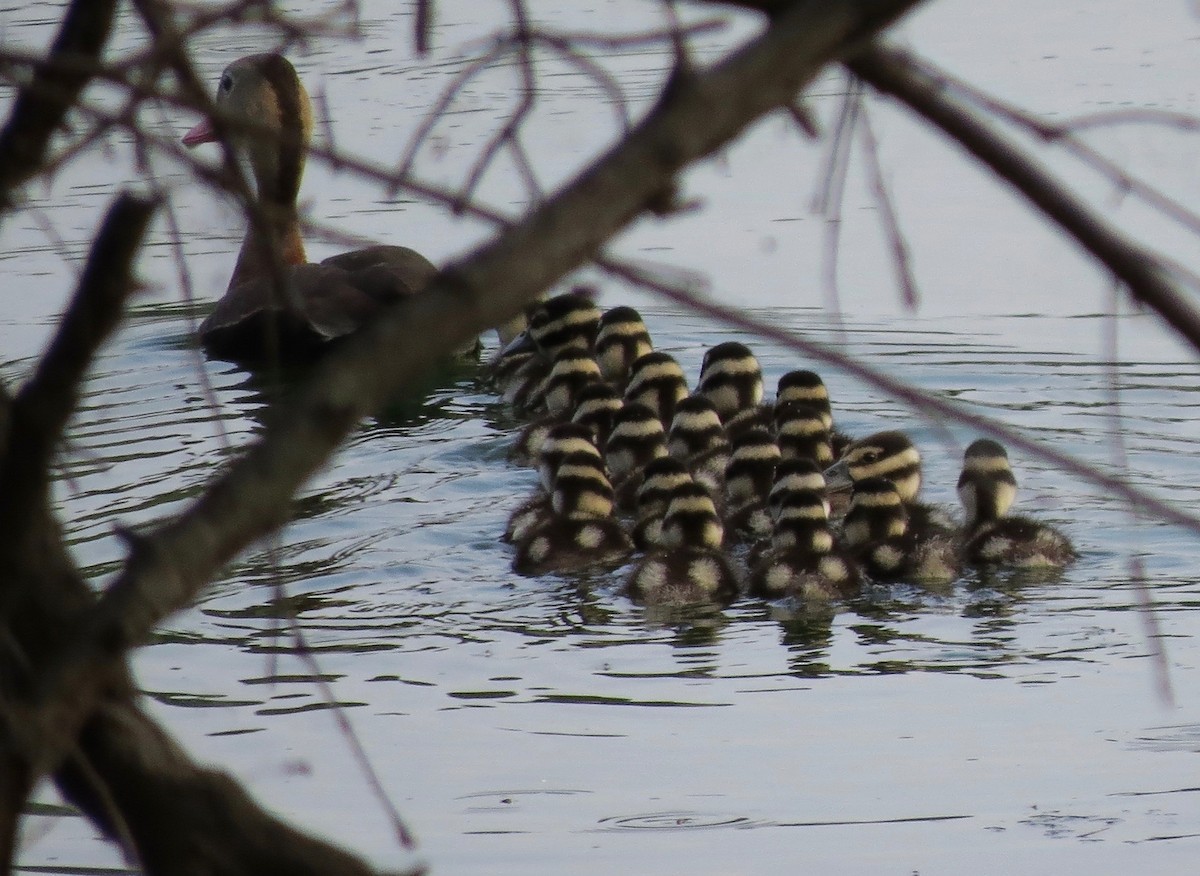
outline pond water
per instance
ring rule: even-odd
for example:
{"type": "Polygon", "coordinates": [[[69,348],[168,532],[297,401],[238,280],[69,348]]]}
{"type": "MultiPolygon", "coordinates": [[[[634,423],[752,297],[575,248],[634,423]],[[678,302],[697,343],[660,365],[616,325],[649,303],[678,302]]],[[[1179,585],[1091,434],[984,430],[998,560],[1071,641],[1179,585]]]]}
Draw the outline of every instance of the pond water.
{"type": "MultiPolygon", "coordinates": [[[[1185,872],[1200,842],[1200,638],[1200,544],[1193,535],[1137,516],[1100,490],[1016,453],[1021,509],[1067,529],[1083,556],[1060,580],[1039,583],[973,573],[937,593],[899,587],[833,617],[796,617],[749,598],[720,613],[663,621],[621,596],[618,576],[521,578],[509,571],[510,553],[497,539],[509,509],[532,488],[534,475],[504,460],[516,422],[471,367],[459,368],[364,425],[296,503],[296,519],[273,544],[236,562],[191,610],[169,620],[134,662],[154,714],[197,756],[231,771],[277,812],[395,869],[422,860],[437,873],[767,873],[780,869],[862,873],[1185,872]],[[402,851],[335,718],[339,704],[387,791],[420,842],[415,856],[402,851]],[[316,665],[295,656],[291,618],[299,621],[316,665]],[[1147,588],[1132,580],[1131,561],[1144,563],[1147,588]]],[[[806,209],[821,154],[774,119],[686,182],[707,208],[676,223],[642,225],[623,237],[617,250],[707,275],[715,295],[783,328],[847,348],[866,362],[1104,466],[1123,448],[1131,481],[1185,508],[1200,504],[1196,359],[1147,316],[1112,307],[1107,282],[1066,245],[895,114],[880,112],[887,164],[916,249],[926,301],[918,315],[900,311],[861,179],[849,191],[841,284],[846,334],[836,334],[820,307],[820,223],[806,209]],[[795,163],[796,173],[779,180],[780,155],[795,163]],[[1125,419],[1112,418],[1114,381],[1125,419]]],[[[161,229],[142,265],[151,289],[97,363],[63,464],[59,495],[78,561],[99,584],[123,559],[112,526],[162,520],[191,501],[234,448],[254,438],[270,389],[227,363],[205,362],[186,343],[201,307],[181,303],[171,247],[161,229]],[[215,389],[215,407],[202,393],[202,371],[215,389]]],[[[1012,21],[964,2],[937,4],[904,26],[903,39],[1041,111],[1069,115],[1115,104],[1195,110],[1196,93],[1181,80],[1196,46],[1191,6],[1165,3],[1153,24],[1115,4],[1020,5],[1022,41],[1003,43],[1012,21]]],[[[414,125],[461,62],[449,49],[488,30],[478,3],[441,5],[444,55],[427,64],[408,56],[407,15],[368,2],[362,42],[320,43],[297,61],[336,97],[338,142],[359,154],[395,155],[397,144],[357,133],[414,125]]],[[[0,374],[18,380],[50,329],[111,186],[95,184],[98,158],[72,165],[31,200],[42,213],[5,220],[0,374]],[[64,243],[43,233],[47,215],[64,243]]],[[[422,204],[392,201],[316,165],[304,189],[325,222],[365,235],[386,219],[416,247],[448,259],[485,233],[422,204]]],[[[905,427],[926,454],[927,498],[950,505],[966,430],[926,420],[836,370],[820,367],[848,432],[905,427]]],[[[536,155],[549,186],[610,137],[611,113],[577,77],[550,78],[536,155]]],[[[25,826],[21,870],[82,873],[122,869],[119,857],[47,788],[25,826]]],[[[694,380],[705,348],[733,337],[751,341],[772,382],[802,362],[793,354],[606,281],[602,302],[639,304],[660,347],[676,355],[694,380]]],[[[183,250],[202,298],[221,287],[240,234],[234,214],[164,170],[190,235],[183,250]]],[[[1194,147],[1166,133],[1105,134],[1123,159],[1181,194],[1195,193],[1194,147]]],[[[441,136],[461,151],[484,142],[507,80],[484,80],[441,136]]],[[[559,26],[626,29],[655,20],[644,4],[594,3],[576,14],[546,12],[559,26]]],[[[649,97],[665,66],[662,52],[639,49],[606,58],[639,102],[649,97]]],[[[51,32],[56,4],[5,11],[7,31],[34,46],[51,32]]],[[[1132,206],[1111,204],[1114,219],[1179,250],[1186,241],[1132,206]]],[[[259,46],[246,37],[209,43],[200,56],[210,71],[259,46]]],[[[493,174],[484,195],[513,208],[521,195],[510,174],[493,174]]],[[[840,83],[820,84],[813,106],[832,118],[840,83]]],[[[705,44],[714,53],[752,25],[742,20],[705,44]]],[[[427,155],[428,173],[454,179],[470,161],[443,166],[427,155]]]]}

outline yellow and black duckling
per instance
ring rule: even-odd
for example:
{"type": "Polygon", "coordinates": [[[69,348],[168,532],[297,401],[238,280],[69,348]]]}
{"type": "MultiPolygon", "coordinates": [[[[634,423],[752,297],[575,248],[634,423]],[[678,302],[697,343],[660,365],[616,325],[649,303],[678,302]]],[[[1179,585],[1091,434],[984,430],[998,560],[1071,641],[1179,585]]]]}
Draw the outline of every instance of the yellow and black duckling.
{"type": "Polygon", "coordinates": [[[574,412],[571,418],[572,422],[585,425],[592,430],[596,447],[604,447],[611,433],[617,416],[623,406],[622,394],[607,381],[591,382],[580,390],[574,412]]]}
{"type": "Polygon", "coordinates": [[[774,481],[767,496],[767,508],[773,521],[778,519],[780,506],[789,493],[799,491],[811,491],[822,497],[826,507],[826,517],[830,514],[829,503],[823,469],[810,459],[795,458],[793,459],[781,459],[776,468],[774,481]]]}
{"type": "Polygon", "coordinates": [[[633,529],[632,538],[635,546],[644,551],[661,546],[662,522],[672,497],[682,484],[693,482],[692,475],[682,461],[669,456],[662,456],[645,465],[642,481],[636,492],[634,512],[636,523],[633,529]]]}
{"type": "Polygon", "coordinates": [[[830,432],[831,449],[836,459],[840,459],[853,439],[835,428],[828,389],[819,375],[811,370],[797,369],[786,373],[780,377],[777,385],[776,406],[792,401],[808,405],[818,412],[830,432]]]}
{"type": "Polygon", "coordinates": [[[764,411],[762,407],[763,391],[763,376],[760,364],[749,347],[739,342],[731,341],[721,343],[707,350],[703,358],[696,394],[710,398],[725,428],[730,440],[735,434],[757,425],[769,426],[769,411],[764,412],[768,422],[762,422],[764,411]]]}
{"type": "Polygon", "coordinates": [[[624,509],[631,506],[643,477],[645,467],[653,460],[667,455],[666,436],[662,423],[654,411],[644,404],[626,401],[615,418],[612,430],[604,447],[604,456],[611,479],[618,492],[618,505],[624,509]]]}
{"type": "Polygon", "coordinates": [[[693,394],[679,402],[668,433],[668,452],[674,457],[684,462],[697,480],[705,484],[714,496],[722,495],[725,471],[729,462],[731,451],[723,426],[712,402],[706,396],[693,394]]]}
{"type": "Polygon", "coordinates": [[[551,494],[559,467],[567,457],[577,454],[585,454],[597,460],[596,464],[603,472],[603,458],[591,440],[588,428],[572,423],[552,425],[544,437],[537,455],[539,474],[539,486],[532,495],[522,502],[510,513],[502,538],[506,542],[518,541],[552,512],[551,494]]]}
{"type": "Polygon", "coordinates": [[[739,590],[739,577],[722,549],[723,528],[710,494],[701,484],[681,483],[674,491],[662,524],[661,547],[652,551],[635,567],[628,580],[627,591],[634,600],[658,606],[668,606],[707,603],[727,604],[735,599],[739,590]]]}
{"type": "Polygon", "coordinates": [[[591,352],[601,316],[590,289],[578,288],[570,293],[551,297],[533,305],[527,315],[527,328],[500,353],[495,368],[496,373],[507,374],[507,380],[500,388],[503,399],[519,411],[525,411],[530,395],[541,386],[551,369],[555,356],[565,349],[578,349],[591,352]],[[524,360],[520,367],[513,369],[506,367],[505,360],[511,356],[519,356],[524,360]],[[535,355],[528,355],[531,348],[535,355]]]}
{"type": "Polygon", "coordinates": [[[552,425],[570,420],[586,387],[600,382],[599,369],[591,354],[577,348],[567,348],[556,355],[550,371],[536,390],[526,398],[528,409],[541,411],[541,415],[518,433],[509,455],[510,461],[519,464],[530,464],[537,459],[541,444],[552,425]]]}
{"type": "Polygon", "coordinates": [[[532,575],[579,570],[592,567],[620,565],[632,552],[633,546],[628,536],[613,515],[613,492],[598,458],[586,453],[576,453],[567,455],[558,468],[551,500],[551,513],[518,540],[512,568],[519,573],[532,575]]]}
{"type": "Polygon", "coordinates": [[[757,559],[749,579],[750,593],[770,599],[792,597],[806,603],[822,603],[855,595],[861,590],[861,574],[855,561],[839,550],[827,516],[827,507],[821,494],[813,490],[796,489],[786,491],[780,498],[778,515],[775,521],[770,548],[757,559]]]}
{"type": "Polygon", "coordinates": [[[953,533],[957,530],[957,525],[945,510],[937,506],[919,502],[917,498],[922,482],[921,455],[906,434],[899,431],[885,431],[857,440],[849,445],[841,459],[825,472],[828,490],[832,493],[846,488],[868,478],[883,477],[895,485],[907,511],[907,527],[917,539],[953,533]]]}
{"type": "Polygon", "coordinates": [[[880,581],[908,581],[931,584],[952,582],[961,574],[961,562],[958,541],[953,535],[941,533],[920,537],[910,527],[909,509],[895,483],[885,477],[869,477],[855,481],[850,507],[843,524],[843,537],[848,551],[871,577],[880,581]]]}
{"type": "Polygon", "coordinates": [[[1008,516],[1007,512],[1016,497],[1017,485],[1005,448],[993,439],[978,439],[967,448],[957,489],[967,517],[964,533],[963,552],[968,562],[984,565],[998,565],[1051,571],[1064,568],[1079,556],[1069,538],[1051,526],[1026,516],[1008,516]]]}
{"type": "Polygon", "coordinates": [[[688,395],[687,384],[682,368],[673,356],[661,351],[653,351],[640,357],[633,362],[624,397],[626,403],[641,403],[652,410],[666,429],[672,421],[677,404],[688,395]]]}
{"type": "Polygon", "coordinates": [[[798,458],[810,459],[824,469],[835,462],[830,428],[818,409],[804,402],[789,400],[775,405],[774,412],[776,440],[783,460],[798,458]]]}
{"type": "Polygon", "coordinates": [[[766,506],[766,499],[775,480],[775,474],[780,458],[780,451],[770,433],[763,428],[752,428],[736,436],[733,440],[732,453],[725,473],[724,484],[726,526],[730,531],[753,538],[763,538],[771,532],[771,521],[766,506]]]}
{"type": "Polygon", "coordinates": [[[640,314],[633,307],[618,306],[605,311],[601,317],[595,343],[595,356],[604,379],[623,391],[629,379],[633,362],[654,350],[650,334],[640,314]]]}

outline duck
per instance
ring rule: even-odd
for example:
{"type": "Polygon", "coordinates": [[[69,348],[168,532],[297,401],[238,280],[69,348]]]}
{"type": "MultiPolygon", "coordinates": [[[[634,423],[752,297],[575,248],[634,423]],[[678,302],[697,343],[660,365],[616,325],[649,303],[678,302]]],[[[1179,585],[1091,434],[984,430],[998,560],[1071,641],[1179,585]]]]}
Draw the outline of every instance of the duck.
{"type": "Polygon", "coordinates": [[[980,565],[1002,566],[1053,571],[1065,568],[1078,558],[1077,551],[1069,538],[1054,527],[1030,517],[1006,514],[1016,498],[1017,483],[1005,448],[999,442],[989,439],[978,439],[966,448],[957,490],[967,518],[964,529],[963,552],[968,562],[980,565]]]}
{"type": "MultiPolygon", "coordinates": [[[[226,291],[199,327],[200,342],[211,356],[250,365],[278,361],[303,361],[316,358],[336,342],[374,321],[383,310],[423,289],[438,271],[428,258],[404,246],[372,246],[336,255],[314,264],[308,261],[301,233],[297,200],[313,125],[311,101],[291,62],[277,52],[245,56],[226,66],[219,80],[215,101],[218,125],[206,118],[186,133],[181,142],[188,148],[219,141],[223,133],[231,147],[247,158],[255,186],[254,216],[245,235],[226,291]]],[[[473,339],[460,353],[477,352],[479,339],[473,339]]]]}
{"type": "Polygon", "coordinates": [[[826,510],[826,517],[830,516],[831,510],[822,468],[810,459],[804,458],[780,459],[776,467],[774,481],[768,493],[766,505],[772,520],[776,521],[779,517],[779,510],[785,498],[791,493],[797,491],[811,491],[822,497],[826,510]]]}
{"type": "Polygon", "coordinates": [[[756,425],[769,425],[769,410],[762,409],[763,389],[763,374],[759,362],[748,346],[738,341],[728,341],[716,345],[707,350],[702,360],[697,394],[705,396],[713,403],[730,439],[737,433],[756,425]]]}
{"type": "Polygon", "coordinates": [[[595,302],[595,291],[588,287],[579,286],[566,293],[555,295],[535,303],[526,312],[526,328],[497,355],[492,370],[494,375],[504,375],[504,380],[499,386],[502,398],[518,412],[525,413],[535,404],[537,390],[542,387],[551,370],[556,357],[568,350],[591,353],[602,313],[595,302]],[[507,363],[515,357],[519,363],[515,368],[507,363]]]}
{"type": "Polygon", "coordinates": [[[770,547],[757,558],[748,580],[750,593],[769,599],[794,598],[806,604],[823,603],[856,595],[861,590],[861,574],[855,561],[839,548],[827,516],[828,510],[823,496],[817,491],[806,489],[788,489],[779,499],[778,515],[775,520],[770,547]]]}
{"type": "Polygon", "coordinates": [[[638,486],[642,483],[645,467],[653,460],[667,455],[666,438],[661,421],[655,412],[645,404],[626,401],[615,418],[612,430],[604,448],[604,456],[610,475],[618,493],[618,506],[627,509],[634,501],[638,486]]]}
{"type": "Polygon", "coordinates": [[[938,506],[921,502],[917,499],[922,483],[922,461],[919,451],[903,431],[890,430],[877,433],[855,441],[847,446],[841,458],[824,472],[830,494],[848,488],[867,478],[883,477],[895,485],[907,512],[907,526],[914,538],[921,539],[955,533],[959,528],[948,512],[938,506]]]}
{"type": "Polygon", "coordinates": [[[603,471],[603,458],[591,440],[588,428],[572,423],[551,425],[543,437],[538,454],[539,483],[531,495],[524,500],[510,513],[501,540],[505,542],[518,542],[534,527],[547,518],[552,509],[552,492],[559,468],[568,457],[589,456],[596,460],[595,466],[603,471]]]}
{"type": "Polygon", "coordinates": [[[774,415],[776,440],[783,460],[798,458],[810,459],[824,468],[835,463],[830,427],[818,409],[804,402],[793,400],[775,404],[774,415]]]}
{"type": "Polygon", "coordinates": [[[771,523],[766,507],[766,499],[775,480],[775,472],[780,459],[780,451],[771,434],[766,429],[755,427],[734,437],[731,456],[724,476],[725,524],[730,531],[753,539],[764,537],[770,533],[771,523]]]}
{"type": "Polygon", "coordinates": [[[896,484],[886,477],[868,477],[855,481],[850,506],[843,524],[843,538],[848,551],[871,577],[879,581],[907,581],[925,584],[942,584],[951,582],[958,578],[962,569],[960,545],[957,536],[946,533],[928,534],[920,538],[910,526],[909,507],[896,484]]]}
{"type": "Polygon", "coordinates": [[[617,388],[605,380],[589,382],[579,391],[576,406],[571,418],[572,422],[587,426],[592,431],[594,443],[599,447],[604,447],[611,434],[616,418],[623,406],[623,398],[617,388]]]}
{"type": "Polygon", "coordinates": [[[666,352],[656,350],[640,356],[632,363],[629,379],[625,388],[624,398],[627,403],[639,403],[651,409],[659,419],[664,429],[670,426],[678,402],[688,395],[687,382],[682,368],[676,359],[666,352]]]}
{"type": "Polygon", "coordinates": [[[581,392],[588,385],[601,380],[600,368],[590,351],[576,347],[567,347],[556,352],[552,359],[549,372],[541,382],[526,398],[526,408],[531,411],[541,411],[551,419],[566,420],[573,415],[581,392]]]}
{"type": "Polygon", "coordinates": [[[835,459],[840,459],[853,439],[848,435],[835,427],[828,389],[820,375],[809,369],[795,369],[785,373],[778,380],[775,405],[779,406],[789,402],[795,402],[807,405],[818,412],[830,434],[831,449],[835,459]]]}
{"type": "Polygon", "coordinates": [[[668,433],[668,453],[686,464],[695,478],[705,484],[713,495],[721,495],[724,487],[724,475],[730,458],[731,450],[723,425],[712,401],[706,395],[692,394],[681,400],[677,405],[668,433]]]}
{"type": "Polygon", "coordinates": [[[517,541],[513,569],[520,574],[531,575],[577,571],[589,568],[619,566],[633,552],[633,545],[623,528],[613,515],[613,492],[599,458],[585,452],[566,455],[558,468],[552,493],[550,513],[535,524],[517,541]]]}
{"type": "Polygon", "coordinates": [[[644,551],[661,546],[662,523],[672,497],[681,485],[693,481],[692,475],[684,463],[670,456],[663,456],[649,462],[645,467],[642,480],[636,492],[634,510],[635,524],[631,535],[635,546],[644,551]]]}
{"type": "Polygon", "coordinates": [[[697,604],[729,604],[740,592],[740,577],[723,550],[724,531],[711,496],[702,484],[683,482],[674,489],[663,521],[659,547],[651,551],[634,567],[626,582],[626,592],[635,602],[658,606],[677,606],[697,604]]]}
{"type": "Polygon", "coordinates": [[[605,310],[600,319],[595,344],[595,356],[604,379],[623,391],[630,375],[633,362],[654,350],[651,336],[640,313],[631,306],[621,305],[605,310]]]}

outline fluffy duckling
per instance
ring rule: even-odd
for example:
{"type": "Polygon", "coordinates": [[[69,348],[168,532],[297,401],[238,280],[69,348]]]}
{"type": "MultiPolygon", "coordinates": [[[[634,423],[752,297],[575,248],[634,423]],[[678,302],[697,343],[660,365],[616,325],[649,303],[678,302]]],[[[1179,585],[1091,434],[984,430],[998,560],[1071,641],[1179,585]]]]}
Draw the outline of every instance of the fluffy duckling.
{"type": "Polygon", "coordinates": [[[811,370],[797,369],[786,373],[780,377],[777,385],[776,406],[792,401],[807,405],[818,412],[830,432],[831,448],[835,459],[839,459],[853,439],[835,428],[828,389],[819,375],[811,370]]]}
{"type": "Polygon", "coordinates": [[[548,298],[532,306],[527,315],[527,327],[498,357],[497,372],[509,374],[501,389],[502,398],[518,410],[525,410],[530,396],[543,384],[551,369],[555,356],[565,349],[592,350],[601,314],[590,290],[579,286],[572,292],[548,298]],[[517,369],[508,368],[503,364],[507,358],[514,355],[521,356],[524,361],[517,369]],[[532,349],[536,355],[526,355],[532,349]]]}
{"type": "Polygon", "coordinates": [[[542,522],[552,512],[551,494],[558,470],[565,459],[573,455],[584,454],[597,460],[596,465],[603,472],[603,461],[599,451],[591,441],[589,430],[575,423],[552,425],[544,437],[538,453],[539,486],[534,494],[519,504],[510,515],[501,539],[506,542],[515,542],[520,540],[535,526],[542,522]]]}
{"type": "Polygon", "coordinates": [[[766,498],[775,480],[775,472],[780,459],[780,451],[769,432],[760,428],[754,428],[742,433],[734,439],[732,454],[725,473],[724,484],[725,489],[726,525],[730,531],[753,538],[767,537],[771,529],[771,521],[766,508],[766,498]]]}
{"type": "Polygon", "coordinates": [[[909,525],[909,510],[896,485],[885,477],[868,477],[854,482],[852,500],[843,525],[843,536],[848,550],[871,577],[881,581],[905,580],[932,584],[954,581],[962,571],[957,541],[951,535],[941,534],[918,538],[909,525]]]}
{"type": "Polygon", "coordinates": [[[679,402],[668,435],[668,453],[687,464],[694,478],[705,485],[714,496],[723,495],[725,471],[730,460],[731,450],[722,424],[714,406],[706,396],[691,395],[679,402]]]}
{"type": "Polygon", "coordinates": [[[662,522],[672,497],[682,484],[693,482],[692,477],[686,466],[680,461],[669,456],[662,456],[645,465],[643,480],[636,492],[634,513],[636,521],[632,534],[633,542],[639,549],[646,550],[661,546],[662,522]]]}
{"type": "Polygon", "coordinates": [[[830,429],[819,410],[806,403],[794,400],[777,403],[774,409],[774,418],[776,429],[776,440],[780,450],[782,459],[807,458],[824,468],[833,464],[835,460],[830,429]]]}
{"type": "Polygon", "coordinates": [[[917,540],[954,533],[958,528],[946,511],[936,506],[919,502],[917,498],[922,482],[921,458],[917,449],[902,431],[885,431],[855,441],[847,447],[841,459],[825,472],[828,490],[832,493],[856,484],[862,480],[879,477],[886,479],[895,485],[907,511],[907,527],[917,540]]]}
{"type": "Polygon", "coordinates": [[[796,458],[780,461],[776,467],[775,478],[767,497],[767,508],[773,521],[779,518],[779,508],[784,500],[790,493],[800,491],[811,491],[821,496],[825,504],[827,518],[830,513],[825,480],[820,467],[810,459],[796,458]]]}
{"type": "Polygon", "coordinates": [[[575,347],[568,347],[557,352],[552,361],[550,371],[540,384],[527,396],[526,407],[532,411],[541,410],[549,417],[561,420],[569,419],[574,411],[581,393],[586,386],[601,380],[600,367],[589,351],[575,347]]]}
{"type": "Polygon", "coordinates": [[[1055,528],[1027,516],[1006,516],[1016,496],[1017,485],[1005,448],[993,439],[978,439],[967,448],[957,490],[967,515],[963,551],[968,562],[991,565],[1002,565],[1033,569],[1058,570],[1072,563],[1078,555],[1070,540],[1055,528]]]}
{"type": "Polygon", "coordinates": [[[613,492],[598,458],[586,453],[573,453],[564,459],[557,472],[551,501],[552,513],[518,540],[513,567],[518,573],[531,575],[578,570],[591,567],[620,565],[633,550],[631,541],[613,515],[613,492]]]}
{"type": "Polygon", "coordinates": [[[626,401],[615,418],[613,427],[604,449],[604,455],[612,480],[618,491],[618,505],[623,508],[629,507],[642,480],[644,470],[650,461],[667,455],[665,432],[661,421],[652,409],[641,403],[626,401]]]}
{"type": "Polygon", "coordinates": [[[635,567],[627,582],[627,591],[634,600],[653,605],[681,605],[701,603],[727,603],[736,598],[739,588],[738,576],[722,550],[723,529],[711,497],[702,484],[684,483],[676,487],[663,521],[661,539],[662,547],[650,553],[635,567]]]}
{"type": "Polygon", "coordinates": [[[707,350],[703,358],[697,392],[711,400],[731,440],[735,433],[760,424],[763,389],[763,378],[761,366],[749,347],[739,342],[731,341],[721,343],[707,350]]]}
{"type": "Polygon", "coordinates": [[[583,424],[592,430],[594,441],[597,447],[604,447],[613,428],[617,416],[623,406],[622,396],[612,384],[602,380],[589,383],[580,390],[574,412],[571,418],[572,422],[583,424]]]}
{"type": "Polygon", "coordinates": [[[614,386],[623,390],[629,379],[633,362],[642,356],[653,351],[653,344],[648,330],[640,314],[633,307],[618,306],[605,311],[601,317],[595,343],[595,356],[604,379],[614,386]]]}
{"type": "Polygon", "coordinates": [[[659,351],[653,351],[640,357],[633,362],[624,397],[626,403],[640,403],[651,409],[662,423],[664,429],[670,425],[678,402],[688,395],[686,379],[679,363],[669,354],[659,351]]]}
{"type": "Polygon", "coordinates": [[[750,592],[769,599],[792,597],[807,603],[822,603],[856,594],[861,589],[861,575],[855,562],[837,549],[836,541],[827,516],[827,507],[821,494],[811,490],[788,490],[781,499],[770,548],[755,563],[749,582],[750,592]]]}

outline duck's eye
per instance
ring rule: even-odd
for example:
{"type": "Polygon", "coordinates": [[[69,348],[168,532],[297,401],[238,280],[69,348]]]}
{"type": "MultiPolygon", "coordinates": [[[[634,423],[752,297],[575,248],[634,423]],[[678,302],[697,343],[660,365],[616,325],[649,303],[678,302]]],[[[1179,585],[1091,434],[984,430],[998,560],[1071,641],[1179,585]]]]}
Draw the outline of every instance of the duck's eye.
{"type": "Polygon", "coordinates": [[[860,458],[860,462],[864,464],[870,464],[875,462],[879,457],[879,452],[875,450],[866,450],[861,453],[860,458]]]}
{"type": "Polygon", "coordinates": [[[227,73],[222,76],[219,85],[219,92],[223,93],[227,93],[232,89],[233,81],[232,76],[227,73]]]}

